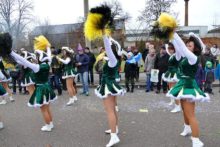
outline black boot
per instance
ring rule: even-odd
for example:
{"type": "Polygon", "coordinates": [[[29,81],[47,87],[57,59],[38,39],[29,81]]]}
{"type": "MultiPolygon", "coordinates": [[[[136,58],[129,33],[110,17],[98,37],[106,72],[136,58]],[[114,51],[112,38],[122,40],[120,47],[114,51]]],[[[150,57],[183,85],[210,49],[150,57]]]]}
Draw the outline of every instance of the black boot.
{"type": "Polygon", "coordinates": [[[129,92],[130,90],[129,86],[126,84],[126,91],[129,92]]]}

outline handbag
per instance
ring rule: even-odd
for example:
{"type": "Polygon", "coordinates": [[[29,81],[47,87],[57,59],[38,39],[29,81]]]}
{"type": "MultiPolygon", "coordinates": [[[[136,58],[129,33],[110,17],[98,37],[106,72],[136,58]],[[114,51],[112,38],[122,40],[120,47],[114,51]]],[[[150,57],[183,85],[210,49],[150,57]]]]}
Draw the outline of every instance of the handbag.
{"type": "Polygon", "coordinates": [[[159,82],[158,78],[159,72],[159,70],[157,69],[151,69],[151,76],[150,80],[151,82],[155,82],[155,83],[159,82]]]}

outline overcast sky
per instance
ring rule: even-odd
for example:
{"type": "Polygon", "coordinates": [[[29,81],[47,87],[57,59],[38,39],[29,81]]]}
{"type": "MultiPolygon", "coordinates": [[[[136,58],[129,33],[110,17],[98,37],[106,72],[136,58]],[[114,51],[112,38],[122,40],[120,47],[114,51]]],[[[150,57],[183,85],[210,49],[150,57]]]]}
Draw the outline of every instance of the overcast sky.
{"type": "MultiPolygon", "coordinates": [[[[83,0],[33,0],[34,2],[34,12],[36,17],[41,20],[48,18],[49,19],[51,24],[64,24],[73,23],[77,22],[78,18],[83,15],[83,0]]],[[[190,0],[189,3],[189,25],[205,25],[209,26],[209,30],[213,24],[217,24],[220,25],[220,0],[190,0]]],[[[119,0],[122,5],[123,9],[129,13],[132,17],[133,18],[130,22],[130,23],[134,23],[137,16],[140,15],[140,11],[144,9],[145,1],[146,0],[119,0]]],[[[179,13],[180,26],[184,24],[184,0],[177,0],[177,2],[172,8],[172,10],[179,13]]],[[[95,6],[98,5],[104,1],[102,0],[89,0],[89,2],[90,8],[95,6]]]]}

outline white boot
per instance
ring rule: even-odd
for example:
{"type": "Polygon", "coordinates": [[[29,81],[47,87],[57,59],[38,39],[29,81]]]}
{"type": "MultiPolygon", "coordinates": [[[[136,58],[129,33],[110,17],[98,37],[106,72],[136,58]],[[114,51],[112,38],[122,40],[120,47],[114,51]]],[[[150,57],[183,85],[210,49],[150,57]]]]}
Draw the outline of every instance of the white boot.
{"type": "Polygon", "coordinates": [[[9,99],[12,103],[13,102],[15,101],[11,95],[9,98],[9,99]]]}
{"type": "Polygon", "coordinates": [[[41,129],[41,131],[45,132],[49,132],[52,131],[52,126],[49,124],[44,125],[41,129]]]}
{"type": "Polygon", "coordinates": [[[111,147],[116,144],[120,142],[120,140],[117,135],[116,133],[111,133],[111,138],[109,142],[106,146],[107,147],[111,147]]]}
{"type": "Polygon", "coordinates": [[[0,122],[0,130],[4,128],[3,122],[0,122]]]}
{"type": "Polygon", "coordinates": [[[73,98],[69,98],[69,100],[67,104],[65,105],[69,106],[73,104],[74,103],[74,99],[73,98]]]}
{"type": "Polygon", "coordinates": [[[79,99],[75,96],[71,97],[75,100],[73,101],[77,101],[79,99]]]}
{"type": "Polygon", "coordinates": [[[188,125],[184,124],[184,129],[182,133],[180,135],[185,137],[186,136],[191,134],[192,132],[191,127],[188,125]]]}
{"type": "Polygon", "coordinates": [[[174,104],[174,99],[172,97],[171,100],[169,104],[167,105],[171,105],[170,106],[174,104]]]}
{"type": "Polygon", "coordinates": [[[0,103],[0,105],[4,105],[8,103],[7,102],[4,98],[0,103]]]}
{"type": "Polygon", "coordinates": [[[171,113],[177,113],[181,111],[181,106],[180,105],[176,105],[175,103],[175,106],[173,110],[171,110],[171,113]]]}
{"type": "Polygon", "coordinates": [[[54,125],[52,121],[51,121],[49,125],[50,125],[51,129],[55,128],[54,127],[54,125]]]}
{"type": "Polygon", "coordinates": [[[201,142],[199,138],[191,137],[192,141],[192,147],[203,147],[204,146],[203,142],[201,142]]]}
{"type": "Polygon", "coordinates": [[[119,108],[120,107],[116,106],[115,107],[116,112],[119,112],[119,108]]]}
{"type": "MultiPolygon", "coordinates": [[[[107,130],[104,132],[107,134],[111,134],[111,129],[107,130]]],[[[120,133],[119,132],[118,126],[116,126],[116,134],[120,133]]]]}

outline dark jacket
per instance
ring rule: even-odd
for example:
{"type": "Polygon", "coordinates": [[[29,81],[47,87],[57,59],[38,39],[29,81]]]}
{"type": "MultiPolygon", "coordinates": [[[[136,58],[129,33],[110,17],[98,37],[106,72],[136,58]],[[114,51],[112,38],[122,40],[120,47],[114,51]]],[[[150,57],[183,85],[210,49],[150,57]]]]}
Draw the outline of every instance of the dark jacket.
{"type": "Polygon", "coordinates": [[[160,56],[160,53],[156,55],[155,64],[154,63],[154,68],[159,70],[159,72],[163,73],[167,71],[168,69],[168,64],[169,56],[170,55],[166,54],[162,56],[160,56]]]}
{"type": "Polygon", "coordinates": [[[90,52],[88,53],[87,54],[89,58],[89,69],[93,69],[94,64],[96,61],[96,59],[93,53],[90,52]]]}
{"type": "Polygon", "coordinates": [[[89,56],[86,54],[78,55],[80,54],[76,55],[76,63],[81,63],[82,65],[77,67],[77,72],[80,73],[88,72],[89,64],[89,56]]]}
{"type": "Polygon", "coordinates": [[[145,48],[142,54],[142,58],[144,62],[145,61],[147,56],[149,52],[149,49],[146,48],[146,50],[145,48]]]}
{"type": "Polygon", "coordinates": [[[204,70],[207,60],[208,61],[212,62],[213,65],[215,65],[215,59],[213,55],[211,54],[204,54],[200,56],[201,60],[201,63],[204,70]]]}
{"type": "Polygon", "coordinates": [[[128,77],[133,77],[131,76],[135,77],[136,73],[137,64],[135,63],[129,63],[127,62],[126,61],[124,70],[126,79],[128,77]]]}

